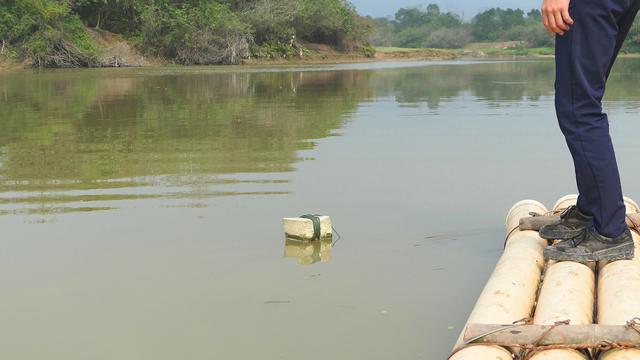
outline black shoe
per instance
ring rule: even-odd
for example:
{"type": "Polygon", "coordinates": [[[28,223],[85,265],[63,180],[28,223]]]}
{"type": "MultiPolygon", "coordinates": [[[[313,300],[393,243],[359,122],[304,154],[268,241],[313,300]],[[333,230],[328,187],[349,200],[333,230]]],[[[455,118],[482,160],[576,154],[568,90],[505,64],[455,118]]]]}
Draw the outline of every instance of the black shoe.
{"type": "Polygon", "coordinates": [[[593,217],[582,213],[575,204],[564,210],[560,217],[560,221],[554,224],[546,225],[542,226],[539,231],[540,237],[549,240],[563,240],[576,238],[584,232],[591,221],[593,217]]]}
{"type": "Polygon", "coordinates": [[[599,234],[595,228],[590,228],[575,238],[563,241],[553,246],[547,247],[544,251],[544,256],[550,260],[583,262],[592,261],[611,261],[633,259],[635,250],[634,242],[629,228],[621,235],[615,238],[609,238],[599,234]]]}

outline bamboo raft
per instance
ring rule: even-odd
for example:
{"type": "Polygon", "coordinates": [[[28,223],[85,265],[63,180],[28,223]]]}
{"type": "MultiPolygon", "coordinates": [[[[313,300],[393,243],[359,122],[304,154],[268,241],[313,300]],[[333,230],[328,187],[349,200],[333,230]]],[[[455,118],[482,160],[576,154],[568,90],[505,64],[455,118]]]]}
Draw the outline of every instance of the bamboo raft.
{"type": "MultiPolygon", "coordinates": [[[[640,360],[640,253],[636,252],[636,258],[608,263],[586,263],[545,261],[543,251],[549,242],[539,237],[538,230],[543,225],[557,220],[562,211],[576,202],[577,195],[569,195],[560,199],[550,212],[542,203],[531,200],[522,201],[514,205],[507,215],[505,249],[477,302],[450,356],[449,360],[506,360],[510,359],[535,360],[547,359],[560,360],[640,360]]],[[[636,247],[640,246],[640,208],[633,200],[625,198],[628,224],[631,228],[636,247]]]]}

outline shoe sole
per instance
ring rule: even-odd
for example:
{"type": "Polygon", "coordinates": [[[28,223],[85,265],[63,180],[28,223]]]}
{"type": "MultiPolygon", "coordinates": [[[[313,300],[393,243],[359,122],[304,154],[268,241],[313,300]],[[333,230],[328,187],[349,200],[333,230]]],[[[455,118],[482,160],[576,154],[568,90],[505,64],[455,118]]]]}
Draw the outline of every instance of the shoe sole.
{"type": "Polygon", "coordinates": [[[629,260],[633,259],[635,254],[635,247],[633,242],[628,242],[611,248],[605,249],[589,254],[569,254],[552,247],[549,247],[544,250],[544,257],[550,260],[561,261],[589,262],[594,261],[606,261],[629,260]]]}
{"type": "Polygon", "coordinates": [[[577,237],[581,235],[586,231],[586,228],[587,227],[571,231],[567,230],[555,231],[541,228],[539,232],[540,237],[547,240],[568,240],[577,237]]]}

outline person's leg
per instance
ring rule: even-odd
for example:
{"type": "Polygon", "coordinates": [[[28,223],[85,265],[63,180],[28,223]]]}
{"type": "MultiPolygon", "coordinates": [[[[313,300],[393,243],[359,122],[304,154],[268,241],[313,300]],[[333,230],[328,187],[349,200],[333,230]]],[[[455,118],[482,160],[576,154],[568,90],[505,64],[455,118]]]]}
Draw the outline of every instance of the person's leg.
{"type": "Polygon", "coordinates": [[[625,216],[625,209],[617,164],[609,132],[608,118],[602,111],[602,99],[604,95],[607,77],[626,32],[620,26],[620,22],[629,17],[630,0],[578,0],[572,2],[570,12],[575,22],[571,30],[556,39],[556,107],[558,120],[574,160],[576,178],[579,191],[578,207],[583,213],[594,216],[594,224],[599,233],[608,237],[616,237],[626,231],[625,216]]]}

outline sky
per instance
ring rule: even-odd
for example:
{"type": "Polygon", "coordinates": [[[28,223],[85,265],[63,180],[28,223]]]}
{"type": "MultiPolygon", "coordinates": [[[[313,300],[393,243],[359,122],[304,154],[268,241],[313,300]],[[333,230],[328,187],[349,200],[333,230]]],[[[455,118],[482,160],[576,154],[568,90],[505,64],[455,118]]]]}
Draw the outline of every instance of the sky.
{"type": "Polygon", "coordinates": [[[465,18],[471,18],[480,11],[488,9],[493,7],[531,9],[541,7],[542,0],[350,0],[362,15],[368,15],[376,17],[392,16],[400,7],[425,6],[431,3],[437,3],[443,11],[453,11],[459,14],[463,14],[465,18]]]}

